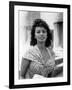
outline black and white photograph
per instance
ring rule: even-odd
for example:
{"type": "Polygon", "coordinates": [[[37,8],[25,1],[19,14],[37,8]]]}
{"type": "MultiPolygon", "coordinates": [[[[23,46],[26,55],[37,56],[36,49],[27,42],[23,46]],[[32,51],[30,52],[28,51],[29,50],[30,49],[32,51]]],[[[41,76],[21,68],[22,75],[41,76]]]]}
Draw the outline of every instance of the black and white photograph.
{"type": "Polygon", "coordinates": [[[39,78],[40,76],[43,77],[49,78],[50,77],[62,77],[63,75],[63,13],[49,12],[32,11],[19,11],[19,41],[19,74],[20,79],[23,78],[25,79],[29,78],[31,79],[37,77],[39,78]]]}
{"type": "Polygon", "coordinates": [[[69,69],[70,67],[70,60],[68,52],[69,52],[69,37],[68,35],[70,31],[69,23],[70,23],[69,17],[70,11],[70,6],[68,5],[61,5],[49,4],[33,3],[15,2],[10,2],[10,42],[10,48],[11,46],[10,53],[10,64],[9,62],[10,67],[10,71],[13,71],[9,74],[10,76],[10,88],[17,87],[27,87],[48,86],[65,85],[69,84],[70,76],[69,77],[70,73],[69,69]],[[12,73],[13,76],[11,76],[11,73],[12,73]]]}

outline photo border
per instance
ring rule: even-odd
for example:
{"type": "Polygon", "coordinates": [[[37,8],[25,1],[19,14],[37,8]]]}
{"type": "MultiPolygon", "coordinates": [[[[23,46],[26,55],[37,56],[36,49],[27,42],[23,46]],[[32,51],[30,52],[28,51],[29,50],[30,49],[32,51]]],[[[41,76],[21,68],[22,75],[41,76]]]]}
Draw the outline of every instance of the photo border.
{"type": "Polygon", "coordinates": [[[26,2],[22,2],[10,1],[9,4],[9,86],[10,90],[12,88],[23,88],[38,87],[53,86],[70,85],[70,5],[60,4],[56,4],[44,3],[40,3],[26,2]],[[68,50],[67,56],[68,54],[67,59],[67,64],[68,62],[67,67],[67,82],[63,82],[51,83],[46,83],[32,84],[19,85],[15,85],[14,82],[14,6],[17,6],[15,5],[24,6],[28,6],[39,7],[37,6],[42,7],[50,7],[54,8],[52,7],[59,8],[66,8],[67,10],[67,22],[68,20],[67,25],[67,37],[68,35],[67,40],[67,52],[68,50]]]}

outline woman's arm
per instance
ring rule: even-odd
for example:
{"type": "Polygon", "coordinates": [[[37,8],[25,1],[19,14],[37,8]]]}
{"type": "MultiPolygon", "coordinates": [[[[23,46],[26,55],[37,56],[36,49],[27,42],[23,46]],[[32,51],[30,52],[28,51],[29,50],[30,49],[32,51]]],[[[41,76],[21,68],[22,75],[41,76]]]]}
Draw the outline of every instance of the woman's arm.
{"type": "Polygon", "coordinates": [[[30,61],[24,58],[22,58],[21,67],[21,71],[20,75],[22,79],[25,78],[26,73],[29,67],[30,61]]]}

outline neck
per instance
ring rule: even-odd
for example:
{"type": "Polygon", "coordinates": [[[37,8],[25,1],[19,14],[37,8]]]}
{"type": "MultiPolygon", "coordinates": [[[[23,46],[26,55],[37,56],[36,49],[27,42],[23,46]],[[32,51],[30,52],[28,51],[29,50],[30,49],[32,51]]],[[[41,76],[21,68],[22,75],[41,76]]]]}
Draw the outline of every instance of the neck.
{"type": "Polygon", "coordinates": [[[45,43],[43,42],[38,42],[37,45],[39,49],[45,49],[45,43]]]}

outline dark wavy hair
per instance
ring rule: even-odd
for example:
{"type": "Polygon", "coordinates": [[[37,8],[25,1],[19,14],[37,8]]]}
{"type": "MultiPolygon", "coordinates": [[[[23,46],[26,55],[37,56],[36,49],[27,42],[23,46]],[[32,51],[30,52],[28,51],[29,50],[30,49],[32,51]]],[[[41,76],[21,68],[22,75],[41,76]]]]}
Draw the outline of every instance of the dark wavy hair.
{"type": "Polygon", "coordinates": [[[48,25],[44,20],[40,19],[36,19],[33,23],[33,25],[31,31],[31,40],[30,45],[35,46],[37,44],[37,40],[35,38],[35,28],[38,27],[42,27],[46,29],[47,31],[47,38],[45,42],[45,46],[48,47],[51,45],[52,35],[48,25]]]}

